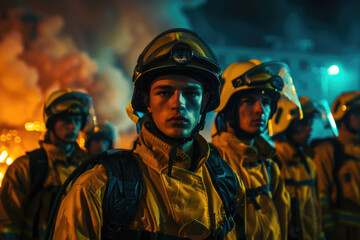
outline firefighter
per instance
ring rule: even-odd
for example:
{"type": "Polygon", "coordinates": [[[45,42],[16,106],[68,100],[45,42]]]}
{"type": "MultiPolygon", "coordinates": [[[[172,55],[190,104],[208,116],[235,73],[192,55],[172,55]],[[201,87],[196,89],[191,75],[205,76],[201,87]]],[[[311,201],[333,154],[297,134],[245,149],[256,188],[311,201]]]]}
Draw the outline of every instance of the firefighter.
{"type": "Polygon", "coordinates": [[[85,133],[85,147],[90,156],[92,156],[108,150],[113,149],[113,145],[114,139],[115,138],[114,131],[112,127],[109,123],[100,123],[100,124],[90,127],[85,133]]]}
{"type": "Polygon", "coordinates": [[[47,130],[44,141],[40,141],[40,148],[26,154],[15,160],[8,168],[3,180],[2,186],[0,189],[0,239],[43,239],[50,210],[54,199],[59,188],[71,173],[82,161],[88,157],[87,153],[81,149],[76,142],[80,130],[82,130],[87,122],[91,105],[91,100],[90,96],[69,88],[55,91],[45,100],[43,115],[44,120],[47,130]]]}
{"type": "Polygon", "coordinates": [[[278,163],[288,191],[291,197],[291,218],[288,229],[288,239],[322,239],[320,205],[319,192],[316,184],[317,176],[316,167],[312,157],[304,150],[307,148],[312,129],[312,124],[315,117],[320,117],[320,113],[308,97],[303,96],[299,98],[303,114],[303,118],[301,118],[301,111],[297,105],[286,99],[279,99],[277,111],[269,122],[269,133],[275,142],[275,147],[277,151],[278,163]]]}
{"type": "Polygon", "coordinates": [[[233,63],[226,69],[222,75],[224,82],[221,93],[220,104],[216,111],[216,115],[212,133],[212,143],[218,150],[224,159],[244,181],[247,199],[246,210],[246,234],[251,239],[287,239],[287,232],[288,218],[290,207],[290,199],[278,166],[272,159],[275,155],[275,150],[261,135],[267,128],[268,121],[274,113],[281,94],[285,94],[294,101],[299,101],[292,84],[287,65],[280,62],[271,62],[263,63],[259,60],[254,59],[247,62],[233,63]]]}
{"type": "Polygon", "coordinates": [[[339,135],[325,140],[316,146],[314,159],[318,170],[320,195],[322,210],[322,217],[323,227],[327,238],[332,239],[360,239],[360,141],[359,137],[360,131],[360,91],[353,91],[340,94],[332,104],[331,111],[336,122],[339,131],[339,135]]]}
{"type": "Polygon", "coordinates": [[[198,133],[203,127],[207,112],[214,110],[219,104],[220,69],[215,56],[207,45],[192,31],[185,29],[170,29],[160,34],[149,43],[138,58],[133,77],[134,88],[131,104],[133,111],[145,113],[147,121],[142,122],[138,138],[132,151],[111,151],[93,168],[85,172],[77,179],[69,193],[65,197],[60,206],[54,232],[54,239],[219,239],[235,239],[240,237],[244,208],[240,206],[245,200],[245,191],[242,183],[228,165],[217,155],[213,154],[206,140],[198,133]]]}

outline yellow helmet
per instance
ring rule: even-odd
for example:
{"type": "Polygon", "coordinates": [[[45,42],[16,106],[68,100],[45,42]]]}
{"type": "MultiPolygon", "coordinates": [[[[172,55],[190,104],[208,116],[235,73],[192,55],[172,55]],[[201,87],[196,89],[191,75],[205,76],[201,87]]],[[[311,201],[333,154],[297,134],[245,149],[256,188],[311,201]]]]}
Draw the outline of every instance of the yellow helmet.
{"type": "Polygon", "coordinates": [[[208,112],[213,110],[219,105],[219,87],[221,83],[221,70],[215,55],[202,39],[193,31],[186,29],[176,28],[163,32],[153,39],[143,51],[139,57],[134,72],[132,80],[134,84],[133,94],[131,102],[133,110],[141,112],[145,112],[145,106],[141,94],[147,91],[152,81],[159,76],[167,74],[172,74],[187,75],[196,79],[203,83],[204,92],[210,92],[208,112]]]}
{"type": "Polygon", "coordinates": [[[271,116],[276,110],[276,102],[280,97],[281,95],[289,99],[299,106],[300,106],[292,79],[290,75],[288,66],[284,63],[280,62],[270,62],[262,63],[260,60],[254,59],[247,62],[235,63],[231,64],[224,72],[222,76],[224,83],[221,88],[220,105],[215,111],[219,112],[223,110],[227,105],[232,96],[236,93],[255,92],[259,92],[270,97],[273,101],[271,109],[271,116]]]}
{"type": "Polygon", "coordinates": [[[43,120],[48,129],[52,121],[53,117],[64,114],[78,114],[82,116],[82,125],[81,129],[83,129],[86,124],[88,120],[88,116],[90,115],[90,109],[92,105],[92,100],[90,96],[84,93],[75,91],[71,88],[66,88],[68,89],[63,89],[52,92],[45,102],[43,114],[43,120]]]}
{"type": "Polygon", "coordinates": [[[335,100],[332,105],[331,107],[331,111],[333,115],[335,121],[339,121],[342,120],[346,113],[355,108],[360,108],[360,91],[351,91],[353,92],[348,92],[340,94],[335,100]]]}
{"type": "Polygon", "coordinates": [[[90,141],[96,138],[97,139],[102,138],[107,139],[110,143],[110,148],[112,148],[115,137],[114,131],[110,124],[106,123],[103,123],[96,125],[89,128],[85,133],[85,147],[88,148],[90,141]]]}
{"type": "Polygon", "coordinates": [[[270,120],[269,119],[269,124],[268,128],[270,137],[284,132],[289,128],[291,122],[295,119],[302,119],[302,111],[305,118],[306,117],[312,117],[319,112],[312,102],[308,97],[302,96],[298,99],[301,105],[301,109],[293,102],[285,98],[282,98],[278,101],[277,110],[270,120]]]}

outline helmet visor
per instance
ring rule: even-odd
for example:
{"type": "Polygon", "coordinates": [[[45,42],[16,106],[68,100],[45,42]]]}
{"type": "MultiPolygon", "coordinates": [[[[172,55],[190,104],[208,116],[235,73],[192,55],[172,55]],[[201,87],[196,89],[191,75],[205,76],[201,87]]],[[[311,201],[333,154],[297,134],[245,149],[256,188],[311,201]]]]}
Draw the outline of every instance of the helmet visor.
{"type": "Polygon", "coordinates": [[[325,130],[328,131],[330,130],[332,134],[338,136],[338,130],[334,119],[332,114],[328,103],[327,100],[323,99],[314,103],[314,107],[320,112],[320,116],[318,119],[325,130]]]}
{"type": "Polygon", "coordinates": [[[279,62],[268,62],[257,66],[251,69],[239,77],[232,81],[234,88],[238,88],[247,85],[247,86],[256,88],[256,87],[269,89],[279,93],[282,97],[287,99],[294,103],[299,107],[300,111],[301,119],[302,115],[301,107],[290,72],[288,67],[285,63],[279,62]]]}
{"type": "Polygon", "coordinates": [[[78,114],[89,114],[91,105],[91,99],[88,95],[76,92],[68,94],[62,96],[54,101],[50,106],[45,109],[46,113],[48,116],[61,114],[63,113],[78,114]]]}

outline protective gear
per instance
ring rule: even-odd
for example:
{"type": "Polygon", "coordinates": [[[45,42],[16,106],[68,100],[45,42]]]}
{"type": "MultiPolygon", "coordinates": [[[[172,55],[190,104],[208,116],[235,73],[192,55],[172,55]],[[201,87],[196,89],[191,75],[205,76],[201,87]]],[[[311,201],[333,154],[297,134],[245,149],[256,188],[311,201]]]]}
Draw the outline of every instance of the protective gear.
{"type": "Polygon", "coordinates": [[[75,150],[71,156],[67,156],[61,152],[61,150],[52,144],[42,142],[41,146],[46,152],[48,164],[48,172],[44,181],[42,191],[40,191],[30,200],[31,187],[33,186],[30,171],[30,166],[29,157],[26,155],[15,160],[8,168],[3,180],[0,190],[0,239],[43,239],[47,223],[48,218],[56,192],[51,192],[61,186],[79,164],[89,156],[76,145],[75,150]],[[37,223],[38,229],[33,225],[37,223]]]}
{"type": "Polygon", "coordinates": [[[291,122],[295,119],[300,120],[302,114],[301,112],[302,110],[304,119],[310,119],[320,115],[319,111],[308,97],[302,96],[299,99],[301,109],[294,103],[289,100],[285,98],[282,98],[278,101],[277,110],[276,112],[269,121],[269,135],[272,136],[283,133],[287,130],[291,122]]]}
{"type": "MultiPolygon", "coordinates": [[[[284,179],[287,191],[290,193],[291,199],[291,208],[292,216],[289,223],[289,239],[322,239],[323,236],[321,224],[321,209],[318,189],[316,184],[317,178],[317,173],[315,164],[312,158],[290,144],[284,141],[275,141],[275,147],[277,151],[277,156],[279,160],[278,165],[280,166],[281,174],[284,179]]],[[[307,108],[305,106],[304,112],[305,114],[307,108]]]]}
{"type": "Polygon", "coordinates": [[[52,92],[45,102],[44,107],[43,116],[44,122],[47,128],[50,128],[54,119],[54,117],[65,114],[78,114],[82,116],[82,125],[81,129],[83,129],[88,122],[88,118],[90,114],[90,110],[92,106],[92,101],[90,96],[86,94],[81,92],[77,92],[70,88],[66,88],[68,89],[63,89],[52,92]]]}
{"type": "MultiPolygon", "coordinates": [[[[156,232],[163,232],[169,235],[194,239],[205,239],[211,235],[213,231],[221,225],[225,215],[221,199],[214,187],[205,162],[208,158],[209,146],[204,138],[197,134],[194,140],[198,149],[199,156],[192,160],[185,154],[178,149],[176,153],[177,162],[174,162],[173,177],[167,176],[168,160],[172,146],[158,138],[150,132],[149,133],[146,123],[141,129],[139,136],[139,141],[134,150],[134,156],[140,166],[143,184],[145,191],[142,195],[134,221],[130,226],[128,230],[156,232]],[[190,169],[195,161],[194,172],[183,169],[190,169]]],[[[102,223],[104,222],[102,212],[102,203],[108,183],[108,178],[105,166],[100,164],[82,174],[73,185],[72,189],[65,197],[60,207],[55,227],[54,239],[74,238],[93,239],[100,239],[102,223]],[[74,216],[91,216],[92,221],[86,221],[82,218],[74,217],[74,216]]],[[[240,186],[238,198],[239,205],[244,201],[245,194],[244,185],[240,186]]],[[[236,227],[224,239],[236,239],[236,227]]],[[[239,207],[239,214],[244,218],[244,207],[239,207]]]]}
{"type": "Polygon", "coordinates": [[[280,174],[280,170],[277,166],[271,159],[275,154],[275,150],[261,137],[255,139],[254,147],[247,145],[242,142],[234,135],[227,132],[221,132],[213,137],[211,143],[216,147],[223,158],[241,178],[244,182],[246,190],[247,201],[246,206],[246,233],[253,239],[287,239],[287,227],[290,208],[290,198],[288,193],[285,188],[284,181],[280,174]]]}
{"type": "Polygon", "coordinates": [[[220,105],[215,111],[218,112],[222,111],[228,104],[230,100],[235,93],[258,92],[268,96],[272,99],[271,112],[271,116],[276,110],[276,101],[282,96],[292,101],[301,108],[297,96],[288,67],[285,63],[277,62],[271,62],[263,63],[260,61],[255,59],[247,62],[237,63],[233,63],[226,69],[222,75],[224,82],[221,90],[220,105]]]}
{"type": "Polygon", "coordinates": [[[357,109],[360,108],[360,91],[355,91],[351,92],[343,93],[336,98],[331,107],[331,111],[335,120],[335,121],[339,121],[343,119],[346,113],[353,109],[357,109]]]}
{"type": "Polygon", "coordinates": [[[90,143],[93,139],[105,139],[109,141],[110,143],[110,149],[114,148],[113,147],[113,143],[115,139],[114,131],[110,124],[106,123],[102,123],[91,127],[85,133],[85,146],[87,149],[90,143]]]}
{"type": "Polygon", "coordinates": [[[314,102],[314,105],[316,108],[320,113],[321,118],[315,119],[314,126],[314,130],[312,133],[312,135],[314,139],[319,138],[325,138],[326,135],[333,136],[338,136],[338,130],[336,124],[336,123],[332,114],[327,100],[326,101],[325,99],[314,102]],[[320,125],[316,125],[316,120],[320,119],[320,125]],[[320,132],[317,135],[316,132],[320,132]],[[330,130],[332,131],[327,131],[330,130]]]}
{"type": "MultiPolygon", "coordinates": [[[[319,178],[319,185],[324,231],[338,239],[360,239],[360,148],[360,138],[346,129],[339,128],[339,137],[335,137],[336,141],[325,140],[316,146],[315,150],[316,154],[314,160],[317,167],[319,178]]],[[[345,106],[352,108],[352,105],[346,103],[351,101],[348,97],[345,101],[342,97],[334,102],[341,101],[345,106]]],[[[335,110],[333,113],[337,114],[335,119],[341,120],[340,114],[335,110]]],[[[355,93],[350,99],[354,99],[355,93]]]]}
{"type": "Polygon", "coordinates": [[[146,109],[143,99],[142,94],[147,92],[152,81],[161,75],[172,74],[186,75],[196,79],[203,84],[204,89],[204,93],[210,93],[209,99],[210,101],[207,111],[213,111],[219,104],[219,87],[222,82],[220,75],[221,71],[215,55],[202,39],[193,31],[186,29],[176,28],[164,32],[160,34],[149,43],[139,57],[134,72],[133,78],[134,88],[131,103],[134,110],[145,113],[146,109]]]}

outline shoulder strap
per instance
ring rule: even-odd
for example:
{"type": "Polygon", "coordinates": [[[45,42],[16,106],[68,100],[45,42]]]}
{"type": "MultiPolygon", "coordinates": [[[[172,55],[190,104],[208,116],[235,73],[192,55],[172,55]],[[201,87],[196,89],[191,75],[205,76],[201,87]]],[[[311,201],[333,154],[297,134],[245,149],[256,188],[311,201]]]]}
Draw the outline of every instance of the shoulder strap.
{"type": "Polygon", "coordinates": [[[45,181],[47,175],[48,165],[48,159],[45,151],[42,147],[33,151],[25,153],[27,154],[29,158],[30,168],[30,192],[29,196],[30,202],[43,188],[43,184],[45,181]]]}
{"type": "Polygon", "coordinates": [[[116,235],[122,230],[127,229],[132,223],[137,211],[142,193],[142,176],[141,171],[136,159],[133,156],[132,151],[127,150],[123,150],[118,153],[110,156],[100,162],[106,167],[106,168],[109,179],[102,206],[104,218],[105,220],[102,229],[102,239],[115,239],[116,235]]]}
{"type": "Polygon", "coordinates": [[[235,219],[239,225],[240,231],[240,239],[246,239],[245,230],[245,226],[244,222],[241,218],[237,213],[238,209],[237,202],[237,197],[239,185],[238,180],[234,172],[230,166],[222,159],[219,153],[215,147],[210,143],[210,156],[206,162],[206,166],[208,170],[211,177],[212,183],[219,195],[223,203],[227,217],[226,222],[223,226],[214,233],[211,239],[224,239],[227,234],[231,231],[234,226],[233,218],[235,219]]]}

